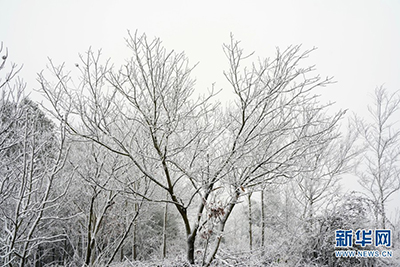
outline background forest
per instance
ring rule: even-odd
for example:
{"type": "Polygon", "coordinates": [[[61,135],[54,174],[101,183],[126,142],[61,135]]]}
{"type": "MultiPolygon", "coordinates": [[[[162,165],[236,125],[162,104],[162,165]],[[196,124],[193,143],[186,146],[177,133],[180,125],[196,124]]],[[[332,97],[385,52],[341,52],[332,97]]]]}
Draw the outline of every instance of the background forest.
{"type": "MultiPolygon", "coordinates": [[[[400,103],[400,95],[379,87],[373,92],[367,118],[337,108],[321,99],[319,89],[334,83],[333,78],[320,76],[315,66],[308,64],[313,51],[298,46],[276,49],[275,55],[255,55],[245,52],[234,36],[222,47],[229,65],[224,74],[233,98],[225,101],[219,97],[220,91],[213,87],[207,92],[196,92],[193,68],[185,54],[165,48],[160,39],[137,33],[129,33],[126,43],[131,52],[123,65],[117,66],[99,51],[89,50],[81,55],[73,70],[50,60],[46,70],[38,74],[39,92],[47,99],[40,104],[30,100],[17,65],[8,62],[12,54],[2,43],[0,71],[0,262],[1,266],[247,266],[399,266],[400,213],[394,218],[388,218],[387,207],[390,197],[400,189],[400,132],[398,123],[400,103]],[[339,229],[392,229],[392,258],[336,258],[335,253],[335,232],[339,229]],[[341,189],[341,182],[355,174],[364,190],[351,192],[341,189]]],[[[386,248],[354,245],[353,250],[382,250],[386,248]]]]}

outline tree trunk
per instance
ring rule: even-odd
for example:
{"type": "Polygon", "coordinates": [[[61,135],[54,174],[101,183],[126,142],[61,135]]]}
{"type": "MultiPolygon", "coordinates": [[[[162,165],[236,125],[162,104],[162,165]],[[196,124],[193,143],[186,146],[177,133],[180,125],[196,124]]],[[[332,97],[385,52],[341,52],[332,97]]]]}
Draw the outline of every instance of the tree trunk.
{"type": "Polygon", "coordinates": [[[168,203],[165,203],[164,215],[163,220],[163,231],[162,248],[162,258],[163,260],[166,256],[166,241],[167,237],[166,234],[167,228],[168,210],[168,203]]]}
{"type": "Polygon", "coordinates": [[[252,206],[251,199],[252,193],[249,193],[248,196],[248,223],[249,243],[249,250],[252,251],[253,240],[252,235],[252,206]]]}
{"type": "Polygon", "coordinates": [[[187,240],[187,260],[188,260],[190,264],[194,264],[194,258],[195,240],[195,235],[190,235],[187,240]]]}
{"type": "MultiPolygon", "coordinates": [[[[132,257],[133,261],[136,261],[137,257],[137,224],[136,219],[133,223],[132,231],[133,235],[132,242],[133,243],[132,248],[132,257]]],[[[134,205],[135,212],[137,215],[138,209],[138,205],[136,202],[134,205]]]]}
{"type": "Polygon", "coordinates": [[[87,243],[86,252],[85,263],[88,267],[90,264],[90,260],[92,253],[92,225],[94,225],[93,221],[94,222],[95,221],[94,216],[94,212],[93,208],[95,199],[94,195],[91,199],[89,214],[87,232],[87,243]]]}
{"type": "Polygon", "coordinates": [[[264,190],[262,190],[261,193],[261,247],[264,248],[265,232],[265,212],[264,207],[264,190]]]}
{"type": "Polygon", "coordinates": [[[310,231],[313,231],[314,223],[313,224],[314,216],[314,200],[312,194],[311,197],[309,204],[308,221],[308,223],[307,224],[310,231]]]}
{"type": "Polygon", "coordinates": [[[382,224],[382,229],[386,229],[386,218],[385,207],[383,198],[382,196],[381,204],[381,208],[382,224]]]}

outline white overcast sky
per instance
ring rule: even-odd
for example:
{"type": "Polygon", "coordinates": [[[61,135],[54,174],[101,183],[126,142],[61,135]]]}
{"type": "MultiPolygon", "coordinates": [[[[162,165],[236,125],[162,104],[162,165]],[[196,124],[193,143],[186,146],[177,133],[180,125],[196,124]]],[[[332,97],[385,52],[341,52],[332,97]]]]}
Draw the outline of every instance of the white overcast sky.
{"type": "MultiPolygon", "coordinates": [[[[221,45],[229,41],[230,32],[242,43],[243,48],[249,53],[255,51],[258,57],[273,57],[275,47],[285,48],[293,44],[302,44],[304,49],[318,47],[308,60],[308,64],[316,64],[317,71],[323,76],[334,76],[337,83],[322,90],[323,99],[337,102],[337,108],[346,108],[361,114],[371,99],[374,88],[383,84],[391,93],[400,89],[400,0],[329,0],[223,1],[132,1],[38,0],[34,1],[0,0],[0,39],[9,51],[9,59],[16,63],[25,65],[20,75],[28,82],[28,89],[37,88],[36,74],[46,67],[47,57],[52,58],[55,63],[66,63],[67,68],[73,69],[78,59],[78,53],[84,53],[90,45],[94,49],[103,49],[104,57],[109,57],[117,62],[130,56],[123,39],[127,37],[127,30],[145,33],[150,37],[160,37],[166,47],[178,51],[185,51],[191,62],[199,64],[194,73],[199,90],[205,90],[215,82],[217,87],[228,91],[222,72],[227,66],[221,45]]],[[[393,201],[400,203],[398,194],[393,201]]]]}

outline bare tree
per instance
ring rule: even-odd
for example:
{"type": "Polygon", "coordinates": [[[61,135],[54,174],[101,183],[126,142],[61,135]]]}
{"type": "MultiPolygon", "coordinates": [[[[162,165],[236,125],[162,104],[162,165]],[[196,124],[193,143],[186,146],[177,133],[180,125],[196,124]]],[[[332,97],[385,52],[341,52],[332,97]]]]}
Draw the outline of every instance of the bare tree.
{"type": "MultiPolygon", "coordinates": [[[[64,236],[59,233],[43,232],[39,230],[44,225],[50,226],[58,218],[54,217],[59,206],[59,200],[65,195],[65,190],[59,194],[54,194],[54,184],[65,180],[64,188],[68,187],[68,179],[60,180],[60,174],[63,168],[66,156],[68,152],[65,146],[65,132],[63,126],[56,127],[34,103],[24,96],[25,83],[15,77],[20,69],[13,63],[11,69],[5,76],[5,80],[0,82],[1,93],[0,98],[0,176],[1,180],[0,199],[0,220],[2,227],[0,234],[0,263],[5,266],[22,266],[35,264],[35,252],[39,245],[63,240],[64,236]]],[[[2,57],[3,61],[0,67],[0,71],[4,68],[8,53],[2,57]]]]}
{"type": "Polygon", "coordinates": [[[357,137],[357,130],[349,128],[345,136],[342,137],[338,129],[325,133],[325,142],[321,143],[319,148],[311,154],[305,154],[300,164],[303,166],[303,170],[299,174],[291,183],[291,193],[294,199],[299,205],[299,210],[302,210],[299,215],[300,219],[298,233],[300,237],[302,256],[303,260],[308,262],[316,261],[320,258],[321,232],[320,234],[321,222],[321,217],[328,208],[330,204],[336,200],[340,191],[340,182],[341,175],[352,172],[360,151],[354,144],[357,137]]]}
{"type": "MultiPolygon", "coordinates": [[[[117,245],[109,241],[121,239],[132,226],[137,217],[139,209],[127,210],[135,206],[139,207],[141,198],[136,198],[126,192],[130,189],[127,184],[136,181],[134,172],[130,168],[130,164],[125,159],[94,143],[80,142],[73,145],[73,156],[68,160],[76,171],[77,175],[75,180],[76,184],[71,191],[69,195],[69,203],[81,214],[77,218],[76,224],[82,224],[86,236],[85,241],[85,255],[82,255],[83,261],[87,266],[92,266],[106,260],[116,249],[117,245]],[[125,220],[129,227],[124,226],[125,220]]],[[[79,233],[79,229],[75,229],[69,239],[76,240],[74,246],[77,254],[80,240],[75,238],[80,236],[84,233],[79,233]]]]}
{"type": "Polygon", "coordinates": [[[365,121],[359,118],[355,119],[356,125],[363,140],[365,142],[366,150],[363,157],[363,161],[357,173],[360,179],[359,184],[364,187],[369,197],[374,204],[375,208],[376,222],[376,227],[387,228],[386,204],[391,195],[400,189],[400,174],[399,170],[400,158],[400,131],[398,125],[396,125],[400,106],[400,97],[397,91],[391,95],[383,87],[375,89],[374,102],[373,106],[368,106],[371,122],[365,121]]]}
{"type": "Polygon", "coordinates": [[[327,139],[325,133],[333,131],[343,112],[330,116],[325,114],[326,106],[318,104],[317,96],[312,94],[313,88],[325,86],[331,82],[330,78],[322,79],[318,76],[308,77],[314,69],[313,67],[303,68],[299,67],[299,62],[310,54],[313,50],[301,52],[299,46],[290,47],[282,52],[278,49],[275,59],[260,60],[257,64],[253,63],[249,67],[243,66],[248,56],[244,55],[239,43],[232,38],[230,45],[225,45],[225,52],[230,63],[230,70],[225,75],[233,88],[236,98],[235,105],[228,114],[229,122],[227,129],[230,134],[230,138],[224,147],[228,148],[221,166],[223,181],[229,186],[230,196],[219,223],[218,233],[213,247],[206,262],[207,267],[215,256],[221,241],[223,230],[231,212],[242,194],[242,191],[251,188],[260,190],[264,183],[295,177],[303,169],[297,162],[306,154],[311,154],[317,152],[317,147],[327,139]]]}
{"type": "MultiPolygon", "coordinates": [[[[11,69],[5,74],[5,78],[0,77],[0,135],[0,155],[2,159],[0,163],[1,172],[0,197],[0,205],[2,206],[4,201],[9,197],[13,190],[11,183],[7,182],[10,180],[10,173],[4,171],[9,163],[6,159],[10,152],[9,153],[10,148],[21,142],[22,138],[16,138],[15,129],[18,122],[23,119],[24,111],[23,105],[19,104],[22,102],[25,85],[20,79],[13,79],[18,73],[20,69],[16,64],[12,64],[11,69]]],[[[3,43],[1,43],[0,50],[1,59],[0,70],[2,74],[5,69],[8,56],[8,50],[6,49],[5,54],[1,55],[3,52],[3,43]]]]}
{"type": "Polygon", "coordinates": [[[349,127],[346,136],[342,136],[338,130],[327,132],[325,142],[320,144],[320,147],[314,153],[305,155],[302,162],[303,170],[294,180],[297,189],[293,190],[293,195],[303,208],[303,220],[307,222],[307,229],[311,230],[313,226],[313,218],[318,210],[329,202],[337,194],[339,187],[338,183],[342,174],[351,172],[356,163],[357,157],[360,153],[360,149],[354,145],[358,136],[356,130],[349,127]]]}
{"type": "Polygon", "coordinates": [[[82,58],[81,76],[77,87],[72,83],[70,75],[64,72],[64,65],[57,67],[51,64],[51,71],[56,78],[56,83],[48,82],[43,73],[38,76],[43,92],[52,105],[52,113],[68,127],[70,133],[85,138],[103,146],[115,153],[127,157],[142,176],[169,196],[164,199],[157,199],[141,194],[148,201],[170,203],[175,206],[182,220],[186,235],[187,258],[190,263],[195,263],[195,242],[198,234],[203,233],[207,225],[212,225],[213,232],[208,232],[210,242],[203,251],[203,265],[209,266],[214,259],[220,246],[225,226],[230,214],[244,192],[250,188],[256,190],[266,181],[294,177],[301,169],[296,162],[307,153],[312,154],[325,138],[324,133],[332,131],[343,113],[328,116],[324,114],[325,106],[317,104],[317,96],[312,94],[312,89],[330,84],[331,78],[322,79],[318,76],[307,77],[314,71],[314,67],[302,68],[298,66],[300,61],[308,56],[312,51],[301,52],[299,45],[290,47],[282,52],[278,50],[274,60],[261,60],[247,68],[241,69],[247,57],[234,39],[224,49],[230,64],[230,69],[225,74],[233,89],[236,99],[226,112],[212,97],[216,94],[212,90],[207,96],[194,97],[194,81],[190,78],[191,68],[185,55],[166,51],[158,38],[148,42],[146,35],[138,36],[129,36],[127,43],[134,56],[117,72],[107,62],[101,64],[100,55],[90,51],[82,58]]]}
{"type": "Polygon", "coordinates": [[[167,53],[158,39],[149,43],[144,35],[140,37],[135,35],[130,37],[128,44],[132,50],[134,57],[118,73],[111,73],[107,65],[100,66],[99,57],[89,50],[86,58],[82,57],[82,77],[80,88],[75,91],[68,90],[68,76],[62,73],[62,69],[53,66],[52,70],[60,82],[57,87],[50,86],[43,75],[39,77],[43,90],[54,107],[54,114],[69,127],[70,132],[91,140],[106,147],[117,154],[128,157],[143,176],[168,193],[169,199],[149,200],[159,202],[169,202],[175,205],[184,223],[185,230],[188,236],[189,258],[193,263],[194,243],[187,209],[200,189],[196,188],[194,194],[186,196],[174,191],[183,189],[188,181],[197,187],[199,183],[192,177],[183,173],[183,168],[174,162],[184,162],[189,165],[198,158],[205,145],[202,141],[206,135],[207,123],[204,119],[211,108],[207,103],[207,99],[192,100],[193,82],[189,76],[191,69],[187,67],[188,62],[183,54],[167,53]],[[70,122],[69,117],[78,117],[82,125],[75,125],[70,122]],[[105,84],[112,86],[113,90],[107,91],[105,84]],[[185,196],[188,202],[182,203],[185,196]],[[185,175],[188,179],[182,179],[185,175]]]}
{"type": "Polygon", "coordinates": [[[58,241],[63,239],[63,234],[47,235],[39,235],[38,231],[42,224],[46,224],[55,219],[49,210],[56,211],[58,206],[58,201],[64,196],[65,191],[58,195],[53,195],[53,188],[64,165],[65,156],[64,141],[64,130],[60,131],[60,139],[56,139],[52,132],[52,123],[45,120],[36,106],[26,99],[20,104],[24,105],[24,111],[22,119],[15,123],[16,128],[12,129],[16,142],[5,150],[2,159],[7,162],[7,166],[2,166],[2,172],[4,179],[2,183],[3,188],[9,189],[3,201],[0,218],[4,227],[2,237],[3,241],[1,249],[4,265],[18,263],[19,267],[29,263],[28,258],[33,256],[36,248],[39,244],[58,241]]]}

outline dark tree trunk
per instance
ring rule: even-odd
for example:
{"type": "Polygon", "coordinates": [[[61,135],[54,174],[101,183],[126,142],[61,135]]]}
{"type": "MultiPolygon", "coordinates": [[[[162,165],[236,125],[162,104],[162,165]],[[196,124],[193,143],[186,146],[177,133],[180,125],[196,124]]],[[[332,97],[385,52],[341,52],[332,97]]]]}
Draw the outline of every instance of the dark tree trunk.
{"type": "Polygon", "coordinates": [[[262,190],[261,193],[261,247],[264,248],[265,236],[265,215],[264,198],[264,190],[262,190]]]}
{"type": "Polygon", "coordinates": [[[162,258],[164,259],[166,256],[166,249],[167,237],[166,233],[167,229],[168,211],[168,203],[165,203],[164,215],[163,220],[163,231],[162,248],[162,258]]]}
{"type": "Polygon", "coordinates": [[[249,229],[248,227],[249,239],[249,248],[251,252],[252,250],[253,241],[252,234],[252,206],[251,199],[252,193],[249,193],[248,196],[248,223],[249,229]]]}

